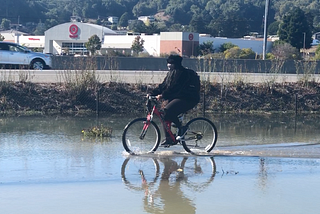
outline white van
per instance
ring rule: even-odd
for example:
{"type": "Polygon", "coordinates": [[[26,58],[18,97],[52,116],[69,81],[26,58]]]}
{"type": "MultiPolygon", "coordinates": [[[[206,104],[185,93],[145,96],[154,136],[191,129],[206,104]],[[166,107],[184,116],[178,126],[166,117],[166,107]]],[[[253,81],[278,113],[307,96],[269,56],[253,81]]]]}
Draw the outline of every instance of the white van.
{"type": "Polygon", "coordinates": [[[315,46],[320,44],[320,41],[316,39],[313,39],[313,43],[312,41],[311,46],[315,46]]]}

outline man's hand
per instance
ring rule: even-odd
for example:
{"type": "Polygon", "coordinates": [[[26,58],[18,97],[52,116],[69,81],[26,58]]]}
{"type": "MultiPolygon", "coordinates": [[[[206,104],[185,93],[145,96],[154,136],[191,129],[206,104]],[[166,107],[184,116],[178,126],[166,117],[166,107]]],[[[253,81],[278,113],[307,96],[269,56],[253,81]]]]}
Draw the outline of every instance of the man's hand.
{"type": "Polygon", "coordinates": [[[160,94],[156,96],[157,100],[158,100],[162,99],[162,95],[160,94]]]}
{"type": "MultiPolygon", "coordinates": [[[[162,99],[162,95],[160,94],[156,96],[155,96],[157,100],[158,100],[162,99]]],[[[148,94],[147,93],[146,98],[148,98],[152,95],[148,94]]]]}

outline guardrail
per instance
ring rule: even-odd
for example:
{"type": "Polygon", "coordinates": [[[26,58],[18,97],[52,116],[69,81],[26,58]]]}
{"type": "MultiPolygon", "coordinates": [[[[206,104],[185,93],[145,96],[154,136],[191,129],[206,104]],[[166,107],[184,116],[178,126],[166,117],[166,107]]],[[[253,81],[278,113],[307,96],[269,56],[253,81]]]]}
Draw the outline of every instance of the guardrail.
{"type": "MultiPolygon", "coordinates": [[[[288,60],[281,61],[275,60],[262,60],[240,59],[207,59],[185,58],[182,63],[186,67],[190,68],[199,72],[224,72],[247,73],[277,73],[288,74],[315,73],[315,74],[319,73],[320,67],[319,61],[288,60]]],[[[105,57],[103,56],[87,57],[57,56],[53,56],[53,69],[60,70],[131,70],[162,71],[167,70],[166,62],[166,58],[162,58],[150,57],[146,58],[138,57],[105,57]]]]}

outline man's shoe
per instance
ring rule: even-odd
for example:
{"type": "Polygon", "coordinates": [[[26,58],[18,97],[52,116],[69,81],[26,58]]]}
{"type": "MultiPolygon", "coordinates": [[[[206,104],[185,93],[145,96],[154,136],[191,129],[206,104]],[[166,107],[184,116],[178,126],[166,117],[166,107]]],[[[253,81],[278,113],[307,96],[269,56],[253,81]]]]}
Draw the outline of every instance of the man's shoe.
{"type": "Polygon", "coordinates": [[[165,139],[161,142],[161,146],[168,147],[172,146],[177,144],[178,143],[174,142],[170,139],[165,139]]]}
{"type": "Polygon", "coordinates": [[[178,137],[177,135],[176,140],[180,140],[183,139],[186,134],[188,130],[188,127],[186,126],[181,126],[178,131],[178,137]]]}

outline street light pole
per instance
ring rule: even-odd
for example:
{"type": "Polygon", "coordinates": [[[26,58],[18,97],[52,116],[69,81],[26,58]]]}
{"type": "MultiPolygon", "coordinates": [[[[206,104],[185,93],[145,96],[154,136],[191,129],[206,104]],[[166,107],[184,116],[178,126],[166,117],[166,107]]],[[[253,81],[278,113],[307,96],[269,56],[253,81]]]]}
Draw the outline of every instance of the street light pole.
{"type": "Polygon", "coordinates": [[[264,32],[263,47],[263,60],[265,60],[266,51],[267,39],[267,21],[268,17],[269,5],[269,0],[266,0],[265,7],[264,25],[264,32]]]}
{"type": "Polygon", "coordinates": [[[303,34],[304,34],[303,48],[303,57],[305,58],[306,49],[305,48],[306,35],[305,31],[303,34]]]}

